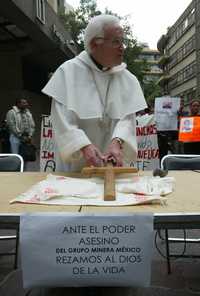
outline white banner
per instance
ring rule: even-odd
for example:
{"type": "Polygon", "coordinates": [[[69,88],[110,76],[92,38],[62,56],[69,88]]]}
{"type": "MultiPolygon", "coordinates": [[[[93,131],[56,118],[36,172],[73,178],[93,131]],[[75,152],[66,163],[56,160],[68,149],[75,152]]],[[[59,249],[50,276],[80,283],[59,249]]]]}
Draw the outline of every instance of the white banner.
{"type": "Polygon", "coordinates": [[[137,119],[136,131],[138,147],[137,162],[132,161],[130,165],[136,167],[140,170],[153,170],[157,168],[159,168],[159,152],[157,138],[157,130],[153,114],[151,115],[146,114],[142,116],[138,116],[137,119]]]}
{"type": "Polygon", "coordinates": [[[164,97],[159,97],[155,98],[155,121],[157,126],[157,130],[160,131],[164,131],[177,130],[178,126],[178,115],[177,113],[180,108],[180,98],[178,97],[162,96],[164,97]]]}
{"type": "Polygon", "coordinates": [[[52,126],[51,119],[49,115],[44,115],[42,116],[41,129],[41,137],[40,156],[40,171],[50,171],[48,172],[54,171],[56,170],[55,151],[55,144],[52,126]]]}
{"type": "MultiPolygon", "coordinates": [[[[156,125],[154,121],[154,116],[146,114],[137,118],[137,124],[136,131],[138,147],[138,151],[137,162],[131,161],[130,163],[126,163],[127,166],[132,166],[136,167],[141,170],[152,170],[159,167],[159,153],[157,139],[157,132],[156,125]]],[[[56,167],[55,154],[55,145],[53,132],[51,120],[50,116],[43,116],[42,124],[41,129],[41,140],[40,163],[40,171],[55,171],[56,167]]]]}
{"type": "Polygon", "coordinates": [[[59,287],[63,286],[67,287],[88,286],[130,286],[134,287],[149,286],[151,278],[151,262],[153,246],[153,214],[101,215],[95,214],[89,215],[69,213],[33,214],[29,213],[21,216],[20,225],[20,240],[24,288],[37,287],[59,287]]]}

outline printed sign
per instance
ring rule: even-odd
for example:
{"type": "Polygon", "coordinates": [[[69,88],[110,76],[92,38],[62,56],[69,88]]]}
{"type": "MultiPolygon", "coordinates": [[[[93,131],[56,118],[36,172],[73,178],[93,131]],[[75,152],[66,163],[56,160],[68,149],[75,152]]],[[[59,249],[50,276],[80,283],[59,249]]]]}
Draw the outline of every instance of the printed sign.
{"type": "Polygon", "coordinates": [[[153,246],[153,214],[107,215],[99,215],[95,214],[91,215],[63,213],[64,214],[30,214],[21,215],[20,226],[20,240],[22,264],[23,276],[23,283],[25,288],[31,287],[86,286],[149,286],[151,277],[151,262],[153,246]]]}
{"type": "Polygon", "coordinates": [[[177,130],[178,126],[178,122],[177,113],[180,107],[180,98],[176,97],[165,96],[161,97],[155,98],[155,119],[158,131],[164,131],[177,130]]]}
{"type": "Polygon", "coordinates": [[[56,170],[55,151],[55,143],[54,139],[52,126],[51,119],[49,115],[44,115],[42,116],[41,129],[41,138],[40,157],[40,171],[50,171],[48,172],[54,171],[56,170]]]}
{"type": "Polygon", "coordinates": [[[193,116],[188,117],[181,117],[180,121],[179,136],[179,141],[184,142],[199,142],[200,140],[200,117],[198,116],[193,116]]]}
{"type": "Polygon", "coordinates": [[[136,167],[140,170],[151,170],[155,169],[159,167],[159,152],[157,138],[157,130],[156,125],[154,119],[154,114],[150,115],[146,114],[147,115],[139,116],[137,117],[137,121],[136,132],[138,147],[137,162],[131,162],[130,166],[132,166],[136,167]]]}

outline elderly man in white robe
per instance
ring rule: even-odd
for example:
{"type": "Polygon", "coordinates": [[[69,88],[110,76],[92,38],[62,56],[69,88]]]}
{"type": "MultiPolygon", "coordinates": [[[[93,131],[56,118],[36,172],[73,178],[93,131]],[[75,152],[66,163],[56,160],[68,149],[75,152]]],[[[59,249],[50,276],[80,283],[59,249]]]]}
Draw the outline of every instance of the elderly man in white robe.
{"type": "Polygon", "coordinates": [[[111,158],[116,166],[122,166],[124,161],[128,162],[136,159],[137,151],[135,113],[147,107],[139,82],[136,77],[127,70],[126,66],[123,62],[124,46],[124,33],[117,17],[109,15],[100,15],[93,18],[89,23],[85,31],[85,50],[74,58],[62,64],[56,71],[42,91],[53,98],[52,103],[51,115],[55,134],[55,139],[59,153],[56,160],[57,164],[57,170],[62,171],[66,171],[79,172],[85,165],[100,166],[104,165],[111,158]]]}

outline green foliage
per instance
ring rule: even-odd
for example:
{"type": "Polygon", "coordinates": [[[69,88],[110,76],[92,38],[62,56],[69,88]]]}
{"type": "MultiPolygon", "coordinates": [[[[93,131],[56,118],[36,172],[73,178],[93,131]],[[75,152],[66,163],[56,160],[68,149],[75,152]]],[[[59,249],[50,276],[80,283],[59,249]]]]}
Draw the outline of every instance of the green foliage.
{"type": "Polygon", "coordinates": [[[60,14],[60,17],[66,29],[70,32],[71,36],[75,43],[78,49],[78,51],[82,51],[84,49],[84,45],[83,38],[84,31],[89,21],[93,16],[101,14],[101,12],[97,10],[97,5],[95,0],[80,0],[80,4],[78,8],[76,10],[70,11],[66,14],[60,14]]]}
{"type": "Polygon", "coordinates": [[[162,96],[162,90],[160,86],[158,85],[157,81],[148,81],[150,82],[145,82],[143,85],[143,89],[145,96],[146,99],[149,105],[152,106],[154,105],[154,101],[156,97],[158,97],[162,96]]]}

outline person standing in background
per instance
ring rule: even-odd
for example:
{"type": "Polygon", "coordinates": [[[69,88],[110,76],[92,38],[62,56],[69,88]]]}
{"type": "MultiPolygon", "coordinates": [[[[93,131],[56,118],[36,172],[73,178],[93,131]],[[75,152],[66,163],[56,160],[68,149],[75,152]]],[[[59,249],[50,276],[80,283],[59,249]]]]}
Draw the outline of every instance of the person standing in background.
{"type": "MultiPolygon", "coordinates": [[[[195,142],[196,132],[195,131],[193,142],[188,141],[190,140],[184,142],[184,153],[187,154],[200,154],[200,144],[199,139],[198,141],[197,138],[195,142]]],[[[190,110],[188,114],[186,116],[186,114],[183,116],[191,117],[195,118],[200,116],[200,101],[195,99],[190,102],[190,110]]],[[[193,126],[193,124],[190,124],[190,130],[187,130],[193,132],[195,128],[195,126],[193,126]]],[[[189,120],[189,118],[185,120],[187,120],[187,123],[192,123],[193,121],[194,120],[189,120]]],[[[198,136],[199,138],[199,135],[198,136]]]]}
{"type": "Polygon", "coordinates": [[[26,99],[17,99],[16,102],[15,106],[14,106],[7,112],[6,119],[7,125],[9,129],[10,135],[9,139],[10,143],[10,147],[11,153],[14,153],[19,154],[19,147],[21,142],[25,142],[29,143],[32,141],[32,137],[35,130],[35,123],[32,115],[29,109],[29,105],[26,99]]]}

